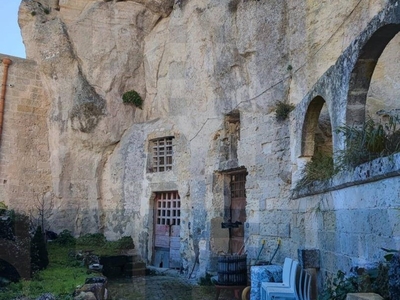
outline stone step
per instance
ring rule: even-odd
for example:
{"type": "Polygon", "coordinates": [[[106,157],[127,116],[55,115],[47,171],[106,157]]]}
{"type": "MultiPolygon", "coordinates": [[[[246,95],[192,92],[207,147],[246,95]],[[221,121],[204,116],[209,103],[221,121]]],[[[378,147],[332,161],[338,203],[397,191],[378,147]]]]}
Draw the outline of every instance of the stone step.
{"type": "Polygon", "coordinates": [[[383,296],[382,298],[380,295],[373,293],[351,293],[347,294],[346,300],[383,300],[383,296]]]}

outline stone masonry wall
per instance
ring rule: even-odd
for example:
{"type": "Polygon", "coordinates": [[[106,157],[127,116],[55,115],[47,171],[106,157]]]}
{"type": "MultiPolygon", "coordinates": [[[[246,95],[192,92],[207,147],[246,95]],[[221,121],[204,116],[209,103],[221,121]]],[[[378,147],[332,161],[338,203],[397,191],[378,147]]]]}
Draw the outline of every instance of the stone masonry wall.
{"type": "MultiPolygon", "coordinates": [[[[8,69],[8,77],[5,98],[3,129],[1,138],[0,157],[0,200],[11,208],[26,211],[33,207],[35,202],[50,191],[51,182],[47,122],[47,114],[49,99],[46,95],[37,64],[33,61],[0,54],[0,59],[9,58],[12,62],[8,69]]],[[[3,78],[4,67],[1,63],[0,70],[0,78],[3,78]]]]}

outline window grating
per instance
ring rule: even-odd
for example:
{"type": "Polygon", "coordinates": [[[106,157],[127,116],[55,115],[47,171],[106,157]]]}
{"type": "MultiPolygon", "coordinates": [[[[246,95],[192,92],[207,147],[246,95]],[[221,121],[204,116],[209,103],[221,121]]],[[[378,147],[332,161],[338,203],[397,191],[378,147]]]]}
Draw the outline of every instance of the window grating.
{"type": "Polygon", "coordinates": [[[245,190],[246,177],[246,173],[240,173],[236,174],[232,174],[231,177],[231,199],[238,198],[244,198],[246,197],[245,190]]]}
{"type": "Polygon", "coordinates": [[[180,225],[180,210],[181,204],[179,195],[177,191],[173,191],[171,192],[157,192],[156,199],[157,203],[156,207],[157,213],[156,211],[157,220],[156,218],[157,225],[180,225]]]}
{"type": "Polygon", "coordinates": [[[172,141],[173,137],[168,137],[164,138],[158,139],[152,141],[152,172],[162,172],[167,171],[172,169],[173,156],[172,141]]]}

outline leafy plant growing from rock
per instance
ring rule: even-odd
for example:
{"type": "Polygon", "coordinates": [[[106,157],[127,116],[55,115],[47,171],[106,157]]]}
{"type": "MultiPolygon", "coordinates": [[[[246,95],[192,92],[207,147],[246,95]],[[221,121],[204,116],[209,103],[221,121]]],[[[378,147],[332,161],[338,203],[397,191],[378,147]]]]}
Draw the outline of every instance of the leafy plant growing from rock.
{"type": "Polygon", "coordinates": [[[140,95],[134,90],[130,90],[130,91],[125,92],[122,97],[123,102],[126,104],[130,104],[141,109],[142,109],[143,101],[140,95]]]}
{"type": "Polygon", "coordinates": [[[397,117],[390,117],[389,121],[385,124],[378,123],[371,119],[367,120],[362,126],[351,126],[345,125],[337,128],[336,132],[345,135],[346,145],[345,149],[337,152],[335,164],[331,155],[316,152],[311,161],[307,163],[303,171],[302,178],[297,185],[297,190],[309,186],[315,181],[323,181],[329,179],[340,171],[353,169],[357,166],[375,159],[391,155],[400,151],[400,130],[396,129],[400,119],[397,117]]]}
{"type": "Polygon", "coordinates": [[[282,101],[278,101],[276,105],[275,115],[277,121],[282,121],[286,120],[291,111],[296,107],[292,104],[289,104],[282,101]]]}
{"type": "Polygon", "coordinates": [[[8,207],[6,207],[8,206],[3,203],[5,202],[0,202],[0,215],[1,215],[6,212],[8,207]]]}
{"type": "Polygon", "coordinates": [[[316,152],[312,158],[306,165],[303,171],[302,175],[302,179],[297,183],[297,188],[305,187],[311,185],[315,181],[322,181],[327,180],[331,178],[339,171],[335,168],[332,156],[327,154],[328,153],[316,152]]]}
{"type": "Polygon", "coordinates": [[[347,277],[343,271],[339,270],[335,277],[327,280],[325,286],[318,299],[323,300],[345,300],[348,293],[377,293],[384,297],[384,299],[389,299],[388,286],[388,268],[381,262],[378,267],[368,270],[361,268],[357,269],[357,273],[347,277]]]}
{"type": "Polygon", "coordinates": [[[367,120],[362,126],[349,126],[347,125],[338,127],[336,131],[344,135],[346,140],[346,148],[338,153],[338,169],[351,169],[359,165],[377,158],[391,155],[400,151],[400,132],[397,128],[397,124],[399,121],[399,117],[390,117],[389,122],[383,125],[371,119],[367,120]]]}

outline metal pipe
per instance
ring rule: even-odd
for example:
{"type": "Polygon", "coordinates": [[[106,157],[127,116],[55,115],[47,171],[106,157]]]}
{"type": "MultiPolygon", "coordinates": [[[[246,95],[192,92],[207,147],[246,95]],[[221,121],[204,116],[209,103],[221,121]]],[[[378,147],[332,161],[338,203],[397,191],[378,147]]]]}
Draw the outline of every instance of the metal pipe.
{"type": "Polygon", "coordinates": [[[2,85],[0,101],[0,140],[1,140],[3,124],[4,107],[6,91],[7,82],[8,74],[8,69],[12,62],[9,58],[4,58],[2,61],[4,66],[3,75],[2,85]]]}

